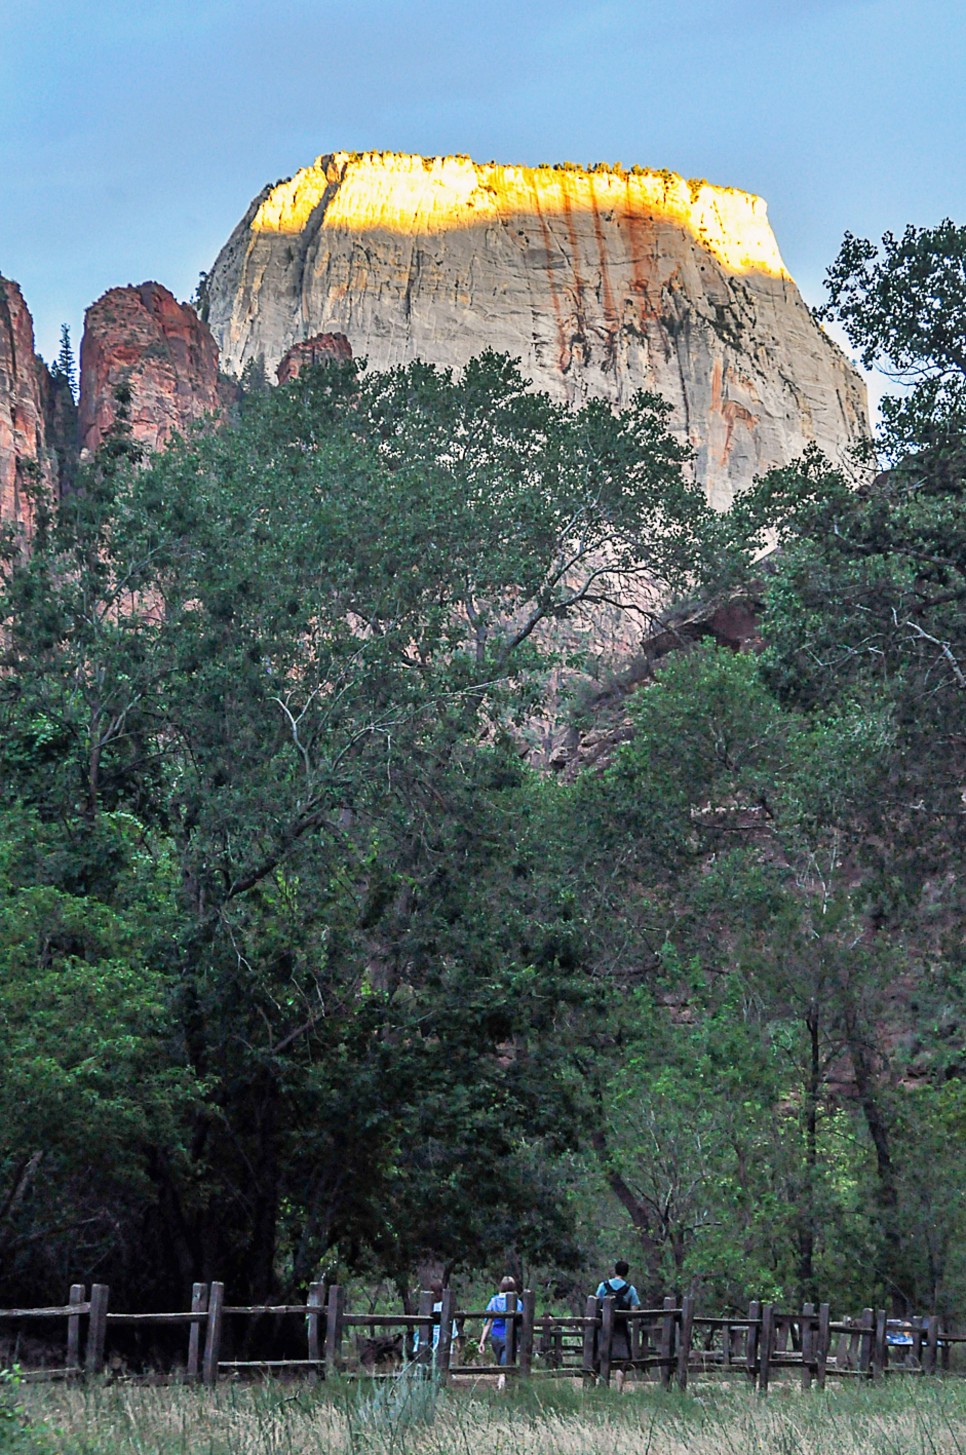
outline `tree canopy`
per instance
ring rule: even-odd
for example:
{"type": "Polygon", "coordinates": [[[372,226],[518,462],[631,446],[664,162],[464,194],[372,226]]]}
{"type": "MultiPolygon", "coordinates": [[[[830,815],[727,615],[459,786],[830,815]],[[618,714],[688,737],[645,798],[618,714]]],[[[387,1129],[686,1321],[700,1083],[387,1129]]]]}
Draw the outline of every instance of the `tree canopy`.
{"type": "MultiPolygon", "coordinates": [[[[621,416],[595,405],[574,414],[529,391],[509,361],[484,355],[458,380],[422,365],[371,378],[352,368],[308,371],[289,387],[249,398],[233,428],[196,435],[143,462],[123,416],[104,450],[60,507],[39,499],[32,552],[9,554],[3,584],[3,796],[11,824],[34,822],[47,850],[12,859],[8,894],[19,918],[35,900],[70,921],[105,922],[113,959],[95,934],[68,941],[57,977],[80,972],[123,1004],[137,990],[139,1035],[161,1037],[167,1057],[164,1134],[145,1123],[143,1052],[133,1041],[116,1064],[117,1125],[141,1128],[110,1153],[124,1173],[128,1211],[159,1284],[201,1269],[261,1295],[342,1256],[403,1278],[421,1255],[478,1264],[499,1249],[572,1259],[566,1212],[554,1190],[551,1153],[572,1143],[583,1115],[570,1026],[593,1012],[582,925],[554,847],[560,820],[522,759],[517,726],[539,700],[549,664],[561,658],[552,627],[569,612],[615,598],[641,575],[670,589],[691,574],[690,527],[706,511],[656,401],[642,398],[621,416]]],[[[70,1067],[57,1063],[18,1106],[4,1160],[9,1220],[19,1228],[43,1215],[39,1161],[59,1156],[42,1134],[44,1108],[70,1067]]],[[[43,996],[47,939],[25,933],[24,972],[43,996]]],[[[106,1189],[84,1161],[68,1175],[106,1189]]],[[[82,1018],[71,1041],[94,1035],[82,1018]]]]}
{"type": "Polygon", "coordinates": [[[225,1278],[239,1298],[294,1291],[320,1275],[390,1279],[404,1293],[418,1273],[513,1269],[573,1297],[625,1250],[647,1295],[690,1289],[729,1307],[756,1296],[951,1312],[966,1303],[963,1175],[957,1151],[964,1124],[962,882],[966,662],[962,383],[954,330],[964,303],[960,230],[946,223],[873,246],[849,237],[829,275],[830,308],[869,362],[883,362],[911,386],[885,413],[890,469],[837,470],[815,452],[757,482],[724,517],[712,517],[657,399],[571,411],[528,389],[512,361],[486,354],[457,377],[421,364],[372,376],[355,366],[310,369],[280,389],[246,388],[234,419],[141,460],[125,416],[59,505],[38,493],[30,552],[8,531],[0,552],[0,1284],[10,1294],[62,1296],[65,1268],[168,1300],[196,1278],[225,1278]],[[570,742],[589,718],[595,751],[538,772],[529,754],[533,724],[562,709],[559,677],[581,671],[579,623],[623,611],[640,642],[670,603],[686,597],[694,631],[665,659],[575,692],[570,742]],[[717,600],[754,602],[759,641],[741,654],[696,638],[717,600]]]}
{"type": "Polygon", "coordinates": [[[819,311],[819,317],[839,321],[867,369],[880,369],[899,389],[885,396],[882,406],[883,429],[880,444],[894,456],[962,438],[966,407],[966,229],[946,219],[931,228],[908,225],[900,237],[886,232],[879,248],[869,240],[847,233],[837,258],[827,272],[828,301],[819,311]]]}

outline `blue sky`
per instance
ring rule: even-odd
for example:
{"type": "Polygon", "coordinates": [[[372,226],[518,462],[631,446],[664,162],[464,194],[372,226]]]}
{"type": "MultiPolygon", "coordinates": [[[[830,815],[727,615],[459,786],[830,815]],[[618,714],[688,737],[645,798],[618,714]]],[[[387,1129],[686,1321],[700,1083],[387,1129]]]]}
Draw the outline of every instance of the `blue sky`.
{"type": "Polygon", "coordinates": [[[822,301],[822,277],[847,229],[867,236],[966,215],[966,5],[963,0],[774,0],[443,0],[189,0],[0,0],[0,272],[20,282],[34,316],[41,353],[55,355],[62,321],[79,344],[84,308],[110,286],[155,278],[186,298],[257,191],[329,150],[375,148],[527,163],[606,160],[673,170],[764,195],[784,259],[810,302],[822,301]]]}

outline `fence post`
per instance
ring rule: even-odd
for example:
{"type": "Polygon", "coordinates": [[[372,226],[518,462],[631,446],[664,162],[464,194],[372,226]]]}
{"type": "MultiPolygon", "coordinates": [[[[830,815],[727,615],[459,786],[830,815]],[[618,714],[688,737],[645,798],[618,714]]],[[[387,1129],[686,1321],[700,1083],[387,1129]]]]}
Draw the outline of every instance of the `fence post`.
{"type": "Polygon", "coordinates": [[[664,1314],[661,1327],[660,1348],[660,1377],[662,1385],[665,1389],[670,1388],[675,1350],[676,1305],[673,1296],[666,1296],[663,1301],[664,1314]]]}
{"type": "MultiPolygon", "coordinates": [[[[187,1381],[192,1382],[198,1380],[201,1342],[201,1320],[191,1322],[189,1329],[188,1354],[186,1373],[187,1381]]],[[[208,1300],[208,1287],[206,1283],[195,1282],[192,1288],[191,1313],[206,1313],[208,1300]]]]}
{"type": "Polygon", "coordinates": [[[532,1370],[535,1312],[535,1293],[531,1290],[524,1290],[521,1296],[523,1309],[520,1332],[518,1361],[521,1378],[529,1378],[532,1370]]]}
{"type": "MultiPolygon", "coordinates": [[[[80,1354],[80,1314],[69,1314],[67,1322],[67,1349],[66,1360],[67,1368],[70,1373],[77,1374],[81,1371],[80,1354]]],[[[72,1284],[70,1290],[68,1303],[72,1306],[83,1304],[86,1300],[86,1289],[84,1284],[72,1284]]]]}
{"type": "Polygon", "coordinates": [[[732,1329],[730,1324],[724,1324],[721,1331],[722,1365],[725,1369],[731,1366],[733,1353],[732,1344],[732,1329]]]}
{"type": "Polygon", "coordinates": [[[203,1361],[203,1383],[211,1388],[217,1383],[222,1329],[224,1298],[224,1284],[220,1282],[211,1282],[208,1301],[206,1334],[203,1361]]]}
{"type": "Polygon", "coordinates": [[[692,1296],[686,1294],[682,1300],[681,1313],[680,1339],[677,1351],[677,1382],[679,1390],[684,1390],[687,1385],[689,1356],[691,1348],[694,1313],[694,1300],[692,1296]]]}
{"type": "Polygon", "coordinates": [[[88,1375],[98,1374],[103,1371],[106,1335],[106,1325],[109,1296],[109,1286],[102,1284],[94,1284],[91,1289],[90,1310],[85,1357],[85,1368],[88,1375]]]}
{"type": "Polygon", "coordinates": [[[333,1284],[329,1290],[326,1320],[325,1355],[324,1373],[327,1379],[339,1373],[342,1365],[342,1349],[343,1319],[345,1307],[345,1290],[341,1286],[333,1284]]]}
{"type": "Polygon", "coordinates": [[[916,1366],[924,1369],[924,1355],[923,1351],[927,1324],[925,1317],[915,1317],[911,1320],[913,1332],[912,1356],[916,1366]]]}
{"type": "Polygon", "coordinates": [[[588,1295],[586,1300],[583,1333],[582,1370],[584,1387],[594,1384],[596,1379],[595,1360],[598,1311],[597,1300],[594,1295],[588,1295]]]}
{"type": "Polygon", "coordinates": [[[641,1321],[628,1315],[624,1320],[627,1336],[627,1345],[630,1362],[630,1368],[637,1374],[639,1363],[643,1357],[646,1357],[646,1347],[642,1355],[641,1346],[643,1333],[646,1346],[646,1336],[641,1321]]]}
{"type": "Polygon", "coordinates": [[[320,1372],[319,1367],[321,1360],[319,1332],[319,1319],[324,1306],[324,1283],[314,1282],[309,1285],[307,1297],[306,1331],[307,1341],[307,1357],[315,1366],[311,1372],[311,1380],[317,1380],[320,1372]]]}
{"type": "Polygon", "coordinates": [[[746,1345],[746,1374],[753,1385],[758,1374],[758,1355],[760,1336],[761,1304],[756,1299],[749,1303],[746,1345]]]}
{"type": "Polygon", "coordinates": [[[770,1362],[774,1346],[775,1330],[775,1311],[773,1303],[766,1303],[761,1310],[761,1327],[759,1353],[758,1389],[760,1394],[766,1394],[768,1390],[770,1374],[770,1362]]]}
{"type": "Polygon", "coordinates": [[[600,1334],[598,1354],[599,1380],[606,1386],[610,1384],[610,1373],[614,1328],[614,1296],[607,1296],[602,1301],[600,1334]]]}
{"type": "Polygon", "coordinates": [[[559,1367],[557,1360],[557,1350],[555,1332],[555,1321],[551,1315],[546,1314],[539,1319],[540,1329],[540,1340],[535,1345],[536,1350],[545,1360],[549,1368],[555,1368],[559,1367]]]}
{"type": "Polygon", "coordinates": [[[517,1364],[519,1341],[519,1327],[515,1316],[518,1297],[516,1293],[507,1292],[504,1296],[506,1337],[505,1352],[505,1367],[509,1369],[517,1364]]]}
{"type": "Polygon", "coordinates": [[[815,1338],[815,1313],[814,1304],[810,1302],[804,1302],[802,1308],[801,1331],[801,1349],[802,1365],[801,1388],[806,1391],[812,1386],[815,1338]]]}
{"type": "Polygon", "coordinates": [[[416,1363],[420,1365],[432,1364],[434,1351],[433,1340],[433,1294],[431,1290],[421,1290],[418,1303],[418,1315],[419,1321],[416,1326],[418,1335],[416,1353],[416,1363]]]}
{"type": "Polygon", "coordinates": [[[445,1383],[450,1381],[450,1365],[452,1354],[452,1332],[456,1303],[455,1289],[448,1286],[443,1289],[440,1316],[440,1332],[437,1353],[437,1372],[441,1380],[445,1383]]]}
{"type": "Polygon", "coordinates": [[[869,1376],[871,1372],[871,1366],[872,1348],[874,1336],[875,1318],[874,1311],[870,1308],[864,1308],[858,1325],[861,1331],[859,1342],[858,1359],[858,1369],[860,1373],[869,1376]]]}
{"type": "Polygon", "coordinates": [[[826,1369],[830,1343],[830,1306],[827,1302],[819,1305],[816,1357],[816,1383],[819,1389],[824,1389],[826,1380],[826,1369]]]}
{"type": "Polygon", "coordinates": [[[880,1309],[875,1313],[874,1334],[871,1357],[871,1373],[873,1379],[881,1379],[886,1372],[888,1363],[887,1328],[887,1317],[885,1309],[880,1309]]]}
{"type": "Polygon", "coordinates": [[[924,1362],[924,1371],[930,1373],[935,1373],[937,1369],[938,1353],[939,1319],[935,1314],[928,1318],[926,1325],[927,1329],[926,1350],[924,1362]]]}

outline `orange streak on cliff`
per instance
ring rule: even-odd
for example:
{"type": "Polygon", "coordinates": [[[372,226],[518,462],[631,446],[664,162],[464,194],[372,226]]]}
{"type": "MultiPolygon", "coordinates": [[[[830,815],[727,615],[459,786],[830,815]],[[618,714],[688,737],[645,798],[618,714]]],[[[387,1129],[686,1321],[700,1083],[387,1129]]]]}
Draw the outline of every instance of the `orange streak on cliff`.
{"type": "Polygon", "coordinates": [[[715,358],[712,375],[711,412],[720,416],[724,424],[724,438],[719,455],[719,461],[722,465],[726,463],[732,447],[735,425],[740,422],[752,433],[758,422],[757,417],[737,401],[723,398],[723,372],[721,358],[715,358]]]}

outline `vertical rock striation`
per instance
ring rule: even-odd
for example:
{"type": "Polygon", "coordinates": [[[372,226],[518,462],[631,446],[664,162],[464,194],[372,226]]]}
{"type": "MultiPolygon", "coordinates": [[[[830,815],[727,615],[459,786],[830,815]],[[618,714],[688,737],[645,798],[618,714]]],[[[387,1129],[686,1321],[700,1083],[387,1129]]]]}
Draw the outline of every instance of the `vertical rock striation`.
{"type": "Polygon", "coordinates": [[[458,368],[486,347],[514,355],[537,387],[575,404],[595,395],[620,405],[643,387],[670,401],[672,428],[695,452],[695,470],[713,504],[723,506],[760,471],[789,461],[813,440],[835,459],[868,428],[865,385],[815,322],[784,267],[761,198],[662,172],[479,165],[464,157],[432,158],[381,153],[328,155],[256,197],[217,259],[207,284],[208,317],[227,369],[239,373],[253,359],[270,372],[291,347],[318,333],[339,332],[376,369],[420,359],[458,368]]]}
{"type": "Polygon", "coordinates": [[[167,289],[155,282],[111,289],[87,310],[81,350],[80,444],[83,452],[95,452],[114,420],[116,411],[115,388],[125,382],[131,390],[131,422],[134,438],[150,450],[159,449],[176,432],[184,432],[191,423],[218,410],[222,402],[219,392],[218,351],[209,329],[189,305],[179,303],[167,289]]]}

